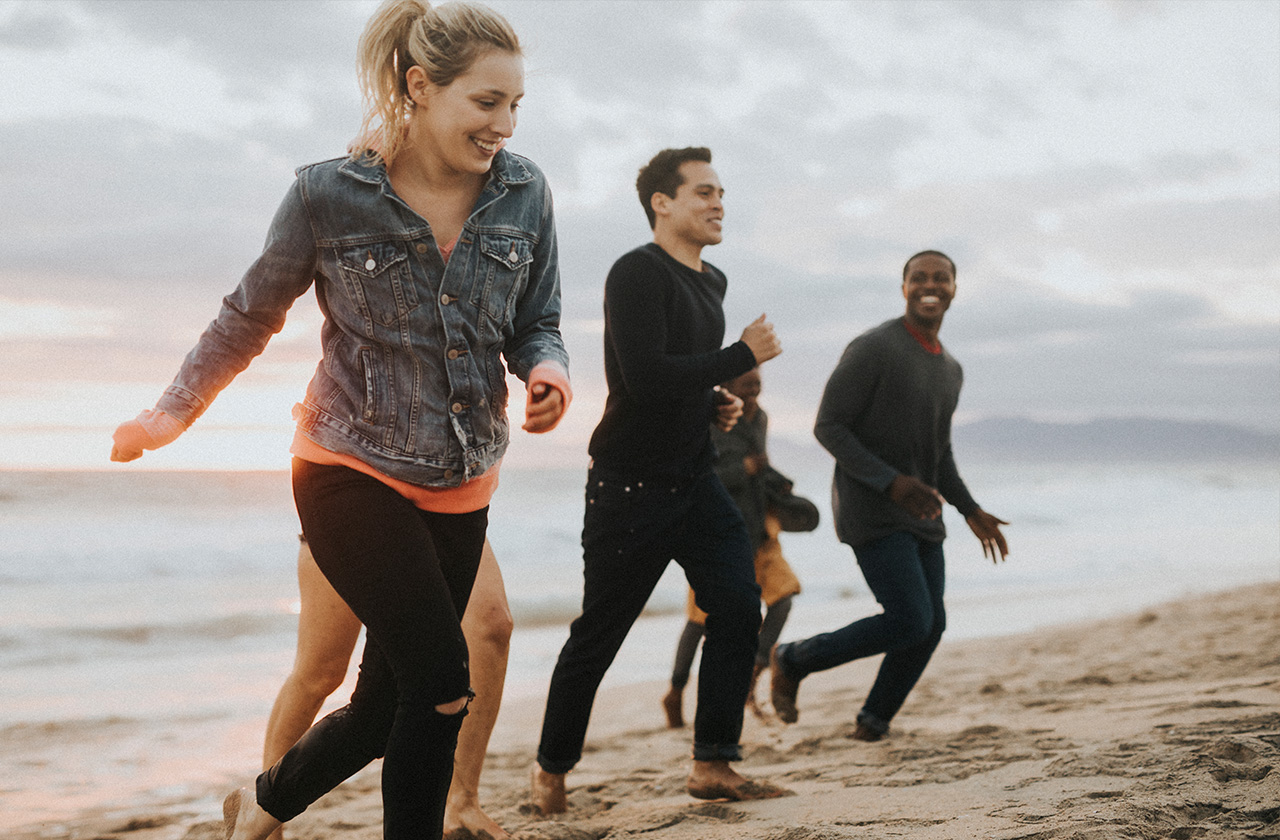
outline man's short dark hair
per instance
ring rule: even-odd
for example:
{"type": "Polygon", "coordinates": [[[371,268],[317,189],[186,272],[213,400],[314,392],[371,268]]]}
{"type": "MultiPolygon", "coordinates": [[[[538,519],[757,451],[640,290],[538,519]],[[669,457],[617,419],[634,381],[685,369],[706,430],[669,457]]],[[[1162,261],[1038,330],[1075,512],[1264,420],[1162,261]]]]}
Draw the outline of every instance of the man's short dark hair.
{"type": "Polygon", "coordinates": [[[660,192],[674,198],[679,187],[685,181],[679,170],[682,164],[689,161],[711,162],[711,151],[705,147],[689,147],[681,149],[665,149],[656,154],[639,172],[636,183],[639,198],[651,228],[656,226],[656,217],[651,201],[653,195],[660,192]]]}
{"type": "Polygon", "coordinates": [[[908,268],[911,262],[920,257],[929,256],[936,256],[946,260],[950,264],[952,272],[953,279],[957,276],[957,270],[954,261],[946,254],[937,250],[924,250],[913,255],[908,259],[904,265],[903,272],[903,282],[907,279],[908,268]]]}

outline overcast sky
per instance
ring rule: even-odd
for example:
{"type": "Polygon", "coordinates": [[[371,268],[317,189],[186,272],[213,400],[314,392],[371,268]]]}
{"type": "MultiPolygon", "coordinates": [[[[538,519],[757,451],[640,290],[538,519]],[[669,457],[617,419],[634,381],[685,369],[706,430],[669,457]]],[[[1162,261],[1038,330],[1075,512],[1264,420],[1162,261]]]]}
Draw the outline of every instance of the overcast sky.
{"type": "MultiPolygon", "coordinates": [[[[848,339],[901,311],[900,265],[915,250],[940,247],[959,263],[959,292],[941,336],[967,372],[958,420],[1007,415],[1073,420],[1134,415],[1215,420],[1280,431],[1280,2],[599,2],[494,0],[519,33],[526,51],[526,95],[510,149],[534,159],[550,177],[558,214],[565,321],[577,402],[553,439],[530,442],[518,432],[514,448],[585,460],[585,441],[603,404],[601,285],[612,260],[650,236],[633,188],[636,169],[665,146],[708,145],[727,191],[725,242],[703,254],[729,275],[729,341],[762,310],[777,324],[785,354],[765,367],[765,402],[776,433],[806,444],[823,383],[848,339]]],[[[254,256],[297,165],[340,155],[361,120],[353,51],[371,2],[19,2],[0,4],[0,465],[101,465],[116,423],[151,405],[254,256]]],[[[146,463],[284,466],[291,404],[300,398],[318,355],[318,310],[304,300],[273,345],[184,439],[146,463]],[[236,429],[262,432],[251,445],[236,429]]]]}

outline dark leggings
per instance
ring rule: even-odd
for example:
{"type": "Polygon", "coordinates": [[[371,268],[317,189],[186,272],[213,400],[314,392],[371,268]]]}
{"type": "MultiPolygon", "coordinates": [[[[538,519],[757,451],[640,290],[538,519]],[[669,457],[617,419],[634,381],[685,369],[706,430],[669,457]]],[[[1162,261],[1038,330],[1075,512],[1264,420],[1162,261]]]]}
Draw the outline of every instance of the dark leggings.
{"type": "MultiPolygon", "coordinates": [[[[768,606],[760,629],[755,662],[756,670],[759,671],[768,666],[771,649],[780,636],[792,606],[792,596],[788,595],[768,606]]],[[[671,680],[672,686],[678,689],[685,688],[689,680],[693,661],[699,644],[705,632],[704,624],[692,621],[687,621],[677,645],[671,680]]]]}
{"type": "Polygon", "coordinates": [[[434,708],[470,695],[467,646],[460,627],[479,562],[487,524],[487,508],[466,515],[423,512],[377,479],[346,467],[322,465],[294,459],[294,495],[305,537],[322,572],[366,628],[366,643],[357,683],[348,705],[318,721],[276,765],[258,776],[257,803],[275,818],[286,821],[376,758],[383,757],[382,782],[385,840],[440,838],[457,737],[465,711],[445,716],[434,708]]]}

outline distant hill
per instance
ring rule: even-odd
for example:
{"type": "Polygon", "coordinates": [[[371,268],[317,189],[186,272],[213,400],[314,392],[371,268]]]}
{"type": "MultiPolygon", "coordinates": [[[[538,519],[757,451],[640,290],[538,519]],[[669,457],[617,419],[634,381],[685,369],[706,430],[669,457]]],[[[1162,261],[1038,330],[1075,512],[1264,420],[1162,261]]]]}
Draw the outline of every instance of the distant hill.
{"type": "Polygon", "coordinates": [[[974,456],[1003,460],[1060,460],[1079,461],[1136,460],[1145,461],[1252,460],[1280,462],[1280,434],[1267,433],[1222,423],[1180,421],[1154,418],[1109,418],[1080,423],[1041,422],[1022,418],[992,418],[953,427],[953,443],[960,459],[969,463],[974,456]]]}

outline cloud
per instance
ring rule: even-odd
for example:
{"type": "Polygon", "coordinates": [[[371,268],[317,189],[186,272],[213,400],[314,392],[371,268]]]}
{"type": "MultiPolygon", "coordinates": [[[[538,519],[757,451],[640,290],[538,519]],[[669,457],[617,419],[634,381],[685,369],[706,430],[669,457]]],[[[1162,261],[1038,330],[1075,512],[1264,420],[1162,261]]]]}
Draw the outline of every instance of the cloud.
{"type": "Polygon", "coordinates": [[[0,298],[0,342],[17,341],[58,341],[70,338],[103,338],[112,334],[109,311],[83,307],[57,301],[43,300],[16,300],[0,298]]]}
{"type": "MultiPolygon", "coordinates": [[[[0,52],[0,93],[7,106],[0,117],[5,122],[73,115],[107,118],[134,118],[164,130],[179,130],[214,136],[263,123],[297,126],[311,121],[305,77],[299,67],[279,67],[248,82],[245,65],[259,62],[224,63],[210,60],[210,55],[196,47],[190,32],[160,39],[150,39],[144,21],[168,20],[172,14],[195,7],[182,4],[144,4],[148,14],[135,21],[120,14],[133,5],[104,3],[58,6],[49,11],[34,11],[29,4],[20,5],[14,17],[19,21],[37,14],[57,37],[23,41],[0,52]]],[[[211,14],[251,7],[209,4],[211,14]]]]}
{"type": "Polygon", "coordinates": [[[53,51],[68,48],[74,39],[74,25],[58,8],[42,4],[10,3],[0,8],[0,46],[9,49],[53,51]]]}
{"type": "Polygon", "coordinates": [[[1233,270],[1255,271],[1280,264],[1280,241],[1274,236],[1280,224],[1280,196],[1238,197],[1200,201],[1161,199],[1120,202],[1096,208],[1092,214],[1078,214],[1064,235],[1082,245],[1087,242],[1092,251],[1109,256],[1110,267],[1123,270],[1139,265],[1164,273],[1176,270],[1201,279],[1230,265],[1233,270]]]}
{"type": "Polygon", "coordinates": [[[0,209],[0,248],[6,256],[0,267],[0,293],[26,295],[32,287],[53,288],[100,303],[162,293],[181,297],[183,288],[198,285],[206,295],[228,292],[260,249],[269,219],[292,178],[292,167],[263,156],[256,161],[244,144],[183,135],[164,135],[134,121],[65,121],[0,126],[6,148],[36,149],[51,166],[38,178],[26,166],[0,166],[0,189],[7,197],[0,209]]]}
{"type": "Polygon", "coordinates": [[[247,101],[273,101],[282,93],[291,99],[301,90],[308,94],[343,95],[356,92],[354,70],[357,37],[377,2],[352,3],[339,0],[219,0],[215,2],[167,2],[159,6],[151,0],[96,0],[75,5],[92,30],[129,38],[158,52],[181,57],[192,66],[206,68],[223,80],[230,94],[247,101]],[[280,92],[282,81],[290,88],[280,92]]]}
{"type": "MultiPolygon", "coordinates": [[[[850,337],[901,311],[901,261],[924,246],[942,248],[959,262],[961,292],[943,335],[969,374],[961,410],[977,415],[1016,411],[1091,416],[1124,412],[1280,424],[1273,388],[1280,370],[1280,76],[1280,4],[1265,3],[702,2],[491,2],[521,33],[529,76],[513,148],[546,170],[556,195],[567,339],[586,415],[603,389],[598,325],[604,277],[615,258],[650,237],[633,189],[637,168],[662,146],[710,145],[727,191],[726,242],[705,255],[728,272],[727,337],[765,310],[779,327],[786,350],[765,372],[778,416],[803,437],[830,368],[850,337]]],[[[175,2],[0,4],[0,144],[11,152],[0,165],[0,296],[27,309],[4,322],[5,381],[38,381],[53,371],[66,379],[164,383],[255,255],[297,165],[341,154],[361,120],[353,57],[360,28],[376,2],[175,2]]],[[[302,389],[318,354],[314,303],[304,302],[240,387],[302,389]]]]}

